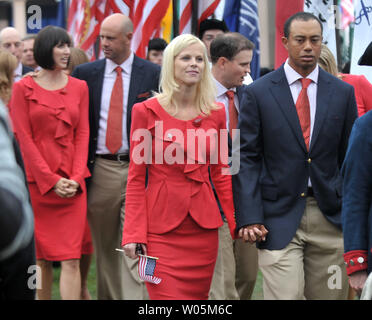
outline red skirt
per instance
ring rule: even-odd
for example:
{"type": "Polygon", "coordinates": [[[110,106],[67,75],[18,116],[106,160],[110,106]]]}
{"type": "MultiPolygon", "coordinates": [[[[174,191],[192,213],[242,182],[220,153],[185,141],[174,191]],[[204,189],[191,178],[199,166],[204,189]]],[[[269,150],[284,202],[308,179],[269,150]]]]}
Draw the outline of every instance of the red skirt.
{"type": "Polygon", "coordinates": [[[35,183],[29,183],[29,188],[33,211],[34,211],[36,258],[39,259],[53,261],[60,261],[81,258],[84,232],[86,232],[87,216],[87,201],[85,185],[81,186],[82,191],[73,197],[69,198],[60,198],[52,189],[44,195],[41,195],[37,186],[35,183]]]}
{"type": "Polygon", "coordinates": [[[194,221],[190,215],[187,216],[180,226],[173,230],[164,234],[148,234],[148,255],[158,257],[154,274],[154,276],[161,278],[163,280],[158,285],[146,282],[150,299],[157,300],[207,300],[217,257],[218,245],[218,229],[206,229],[202,228],[194,221]]]}

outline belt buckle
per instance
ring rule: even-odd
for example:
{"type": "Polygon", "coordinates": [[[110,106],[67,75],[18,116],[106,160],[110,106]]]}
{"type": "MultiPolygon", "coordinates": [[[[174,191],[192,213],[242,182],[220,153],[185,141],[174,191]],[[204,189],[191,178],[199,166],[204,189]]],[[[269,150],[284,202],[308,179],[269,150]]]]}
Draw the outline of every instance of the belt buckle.
{"type": "Polygon", "coordinates": [[[122,154],[118,154],[116,155],[117,157],[117,161],[121,164],[123,164],[123,161],[121,161],[120,156],[122,154]]]}
{"type": "Polygon", "coordinates": [[[117,160],[120,164],[124,164],[125,162],[122,161],[120,157],[124,154],[117,154],[117,160]]]}

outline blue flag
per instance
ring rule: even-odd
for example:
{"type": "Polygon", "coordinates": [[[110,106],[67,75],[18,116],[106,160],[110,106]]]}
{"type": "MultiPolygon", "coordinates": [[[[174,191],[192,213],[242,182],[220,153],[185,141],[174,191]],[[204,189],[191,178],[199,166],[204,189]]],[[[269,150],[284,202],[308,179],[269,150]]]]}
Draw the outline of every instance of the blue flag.
{"type": "Polygon", "coordinates": [[[51,25],[58,26],[62,28],[66,28],[66,0],[56,0],[49,4],[31,5],[27,7],[27,33],[38,33],[44,26],[51,25]]]}
{"type": "Polygon", "coordinates": [[[235,32],[239,32],[253,42],[255,45],[251,67],[251,75],[254,80],[259,78],[260,72],[260,50],[259,27],[259,20],[258,15],[257,0],[230,0],[226,1],[223,18],[227,25],[230,31],[235,32]]]}

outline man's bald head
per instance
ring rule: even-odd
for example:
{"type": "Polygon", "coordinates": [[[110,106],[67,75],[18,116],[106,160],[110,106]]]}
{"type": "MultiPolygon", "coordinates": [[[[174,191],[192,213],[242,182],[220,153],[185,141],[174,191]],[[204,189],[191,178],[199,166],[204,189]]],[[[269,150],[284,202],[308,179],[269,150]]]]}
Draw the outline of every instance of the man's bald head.
{"type": "Polygon", "coordinates": [[[100,27],[105,26],[116,28],[118,31],[120,30],[125,34],[129,32],[133,32],[133,24],[131,20],[126,15],[119,13],[115,13],[105,18],[102,23],[100,27]]]}
{"type": "Polygon", "coordinates": [[[5,50],[6,50],[11,53],[17,58],[18,62],[20,62],[22,57],[23,48],[23,44],[21,40],[21,37],[19,33],[15,28],[11,27],[6,27],[0,31],[0,47],[5,50]]]}
{"type": "Polygon", "coordinates": [[[111,60],[119,65],[123,63],[129,56],[131,52],[131,40],[133,36],[133,25],[131,20],[124,14],[116,13],[105,18],[101,25],[100,34],[100,38],[103,51],[106,58],[111,60]]]}

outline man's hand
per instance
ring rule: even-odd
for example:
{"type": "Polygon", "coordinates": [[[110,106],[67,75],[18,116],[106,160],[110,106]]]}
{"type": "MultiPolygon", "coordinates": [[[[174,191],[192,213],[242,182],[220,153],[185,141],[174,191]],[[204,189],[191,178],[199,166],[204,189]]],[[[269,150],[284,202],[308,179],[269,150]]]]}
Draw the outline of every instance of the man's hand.
{"type": "Polygon", "coordinates": [[[352,289],[354,289],[359,296],[361,295],[363,288],[368,276],[367,271],[363,271],[358,271],[354,273],[352,273],[349,277],[349,283],[352,289]]]}
{"type": "Polygon", "coordinates": [[[238,233],[239,237],[243,239],[245,242],[254,243],[257,241],[259,242],[267,240],[266,239],[266,235],[268,234],[268,230],[261,224],[256,224],[252,225],[249,225],[241,228],[238,233]]]}

